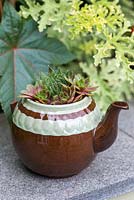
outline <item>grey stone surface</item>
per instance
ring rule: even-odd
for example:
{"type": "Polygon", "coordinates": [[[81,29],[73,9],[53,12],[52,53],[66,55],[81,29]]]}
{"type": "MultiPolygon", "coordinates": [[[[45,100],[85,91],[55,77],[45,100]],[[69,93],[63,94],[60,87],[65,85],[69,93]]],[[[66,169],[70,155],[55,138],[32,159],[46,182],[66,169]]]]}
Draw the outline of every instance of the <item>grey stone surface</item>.
{"type": "Polygon", "coordinates": [[[128,135],[134,138],[134,102],[131,102],[129,105],[130,108],[127,112],[126,110],[121,112],[119,124],[120,129],[127,133],[128,135]]]}
{"type": "MultiPolygon", "coordinates": [[[[79,175],[64,179],[50,179],[33,173],[26,169],[20,161],[18,157],[15,152],[11,142],[10,130],[4,117],[0,114],[0,200],[65,200],[69,199],[74,200],[106,200],[109,198],[114,197],[125,192],[134,191],[134,139],[126,134],[125,132],[119,130],[119,135],[114,145],[108,150],[102,153],[98,154],[96,158],[90,166],[86,169],[82,171],[79,175]]],[[[123,127],[122,123],[127,125],[127,117],[120,116],[120,124],[121,130],[123,127]]],[[[129,130],[126,131],[129,133],[129,130]]]]}

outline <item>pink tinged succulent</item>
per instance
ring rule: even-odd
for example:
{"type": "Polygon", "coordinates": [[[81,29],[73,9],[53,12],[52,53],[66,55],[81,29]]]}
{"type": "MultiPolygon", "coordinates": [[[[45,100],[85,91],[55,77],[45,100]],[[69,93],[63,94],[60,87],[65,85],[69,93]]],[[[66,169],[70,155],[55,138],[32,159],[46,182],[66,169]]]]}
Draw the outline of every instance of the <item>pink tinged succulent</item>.
{"type": "Polygon", "coordinates": [[[91,95],[91,92],[93,92],[98,88],[96,87],[88,87],[86,88],[80,88],[77,92],[78,94],[87,95],[87,96],[91,95]]]}
{"type": "Polygon", "coordinates": [[[70,97],[67,102],[68,103],[72,103],[74,101],[76,92],[76,89],[73,84],[72,87],[70,89],[70,97]]]}
{"type": "Polygon", "coordinates": [[[81,99],[83,95],[79,94],[81,95],[79,95],[75,98],[73,102],[77,102],[77,101],[81,100],[81,99]]]}
{"type": "Polygon", "coordinates": [[[83,77],[79,76],[66,76],[59,71],[60,72],[51,72],[47,77],[45,76],[39,79],[39,81],[37,81],[35,86],[31,85],[28,85],[26,89],[27,90],[22,91],[20,97],[27,98],[28,98],[36,102],[44,104],[58,105],[63,104],[67,104],[79,101],[80,100],[87,96],[91,96],[93,91],[94,92],[97,88],[98,87],[90,87],[89,84],[89,79],[84,79],[83,77]],[[55,84],[57,84],[57,87],[55,87],[55,84]]]}
{"type": "Polygon", "coordinates": [[[36,95],[42,91],[42,87],[40,85],[34,86],[29,84],[28,86],[27,84],[26,90],[21,91],[21,93],[20,97],[25,98],[33,99],[36,95]]]}

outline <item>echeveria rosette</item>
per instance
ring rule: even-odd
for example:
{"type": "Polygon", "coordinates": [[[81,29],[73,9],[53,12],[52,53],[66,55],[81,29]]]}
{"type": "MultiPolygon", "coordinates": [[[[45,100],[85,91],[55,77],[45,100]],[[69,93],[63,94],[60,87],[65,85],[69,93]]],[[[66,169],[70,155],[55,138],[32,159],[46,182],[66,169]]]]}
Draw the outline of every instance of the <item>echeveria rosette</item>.
{"type": "Polygon", "coordinates": [[[73,103],[79,101],[85,97],[87,96],[91,96],[93,91],[95,91],[97,87],[92,87],[88,86],[90,85],[89,79],[85,79],[81,76],[77,76],[67,75],[64,74],[59,71],[57,72],[53,72],[53,71],[46,75],[42,76],[42,81],[41,78],[38,79],[35,85],[28,85],[26,89],[27,90],[22,91],[20,97],[23,98],[30,99],[36,102],[44,104],[57,105],[73,103]],[[54,87],[51,86],[55,83],[54,87]],[[55,76],[55,80],[53,79],[55,76]],[[45,76],[45,80],[44,78],[45,76]],[[61,78],[62,76],[62,80],[61,78]],[[48,84],[49,82],[49,86],[48,84]]]}
{"type": "Polygon", "coordinates": [[[34,86],[30,84],[28,86],[27,84],[26,90],[24,90],[20,93],[22,93],[21,97],[26,96],[27,97],[31,96],[31,97],[36,95],[37,94],[42,91],[42,87],[40,86],[34,86]]]}
{"type": "Polygon", "coordinates": [[[43,90],[42,86],[38,85],[36,86],[29,84],[28,84],[26,88],[26,90],[22,90],[21,93],[22,94],[18,97],[22,98],[26,98],[27,100],[27,98],[33,100],[39,100],[38,96],[36,95],[41,94],[39,93],[43,90]]]}

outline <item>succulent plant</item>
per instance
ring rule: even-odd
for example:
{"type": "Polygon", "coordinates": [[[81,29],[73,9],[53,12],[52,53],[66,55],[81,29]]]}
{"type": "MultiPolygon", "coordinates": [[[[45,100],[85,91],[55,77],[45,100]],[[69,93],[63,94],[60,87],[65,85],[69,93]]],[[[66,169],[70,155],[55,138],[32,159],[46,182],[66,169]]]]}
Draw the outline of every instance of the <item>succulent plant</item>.
{"type": "Polygon", "coordinates": [[[28,85],[26,89],[22,91],[20,97],[23,98],[30,99],[36,102],[38,102],[44,104],[59,105],[63,104],[67,104],[79,101],[80,100],[87,96],[91,96],[93,91],[95,91],[97,87],[92,87],[90,86],[90,82],[88,78],[85,78],[78,74],[79,75],[74,75],[68,72],[67,73],[63,73],[60,69],[56,71],[52,70],[48,75],[41,73],[38,79],[36,80],[35,85],[28,85]]]}

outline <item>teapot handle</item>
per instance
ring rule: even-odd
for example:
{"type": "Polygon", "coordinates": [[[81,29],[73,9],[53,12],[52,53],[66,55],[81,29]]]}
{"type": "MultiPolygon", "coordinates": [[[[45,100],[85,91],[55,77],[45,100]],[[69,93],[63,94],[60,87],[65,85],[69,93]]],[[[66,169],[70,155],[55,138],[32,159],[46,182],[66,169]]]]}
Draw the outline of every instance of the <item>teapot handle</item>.
{"type": "Polygon", "coordinates": [[[16,106],[18,102],[17,101],[13,101],[10,105],[11,111],[13,113],[16,106]]]}

